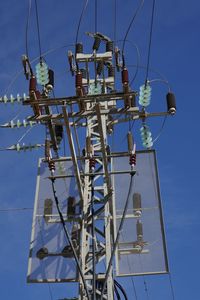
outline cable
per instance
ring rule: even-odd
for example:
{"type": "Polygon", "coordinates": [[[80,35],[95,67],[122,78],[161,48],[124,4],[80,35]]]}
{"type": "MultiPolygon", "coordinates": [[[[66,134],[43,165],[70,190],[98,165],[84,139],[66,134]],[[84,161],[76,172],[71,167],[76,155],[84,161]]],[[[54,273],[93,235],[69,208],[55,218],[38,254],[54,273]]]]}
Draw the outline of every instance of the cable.
{"type": "Polygon", "coordinates": [[[82,19],[88,4],[88,0],[85,0],[85,2],[79,19],[76,35],[75,44],[76,45],[78,41],[78,37],[81,23],[82,19]]]}
{"type": "Polygon", "coordinates": [[[27,129],[26,131],[17,142],[17,144],[21,142],[24,137],[34,128],[32,127],[36,127],[35,126],[34,124],[33,126],[27,129]]]}
{"type": "Polygon", "coordinates": [[[117,2],[118,1],[114,0],[114,49],[115,47],[116,42],[117,30],[117,24],[116,26],[117,22],[117,2]]]}
{"type": "Polygon", "coordinates": [[[146,72],[145,83],[147,82],[149,70],[150,57],[151,51],[152,36],[153,32],[153,23],[154,19],[155,5],[155,0],[153,0],[152,13],[151,17],[150,32],[149,43],[148,50],[147,65],[146,72]]]}
{"type": "Polygon", "coordinates": [[[171,273],[169,273],[169,279],[171,292],[172,296],[172,300],[175,300],[175,296],[174,289],[172,281],[171,273]]]}
{"type": "Polygon", "coordinates": [[[132,173],[131,172],[131,177],[130,181],[129,188],[126,201],[125,204],[122,216],[116,237],[115,241],[113,245],[113,248],[106,273],[104,282],[101,294],[101,296],[100,300],[103,300],[103,294],[106,287],[107,280],[109,275],[112,264],[113,256],[114,258],[115,253],[118,243],[120,237],[121,231],[122,230],[125,218],[128,207],[130,197],[132,189],[133,178],[134,174],[132,173]]]}
{"type": "Polygon", "coordinates": [[[26,52],[26,56],[29,57],[28,44],[28,33],[30,18],[31,12],[32,0],[29,0],[29,5],[27,19],[26,25],[25,36],[25,42],[26,52]]]}
{"type": "Polygon", "coordinates": [[[97,4],[97,0],[95,0],[95,34],[97,31],[97,19],[98,9],[97,4]]]}
{"type": "Polygon", "coordinates": [[[167,119],[167,115],[163,118],[163,122],[160,130],[157,136],[153,141],[153,144],[159,139],[162,133],[167,119]]]}
{"type": "Polygon", "coordinates": [[[122,56],[124,56],[124,52],[125,44],[128,34],[131,28],[134,21],[138,14],[144,3],[144,0],[141,0],[135,12],[134,13],[134,14],[129,25],[125,35],[124,37],[122,49],[122,56]]]}
{"type": "Polygon", "coordinates": [[[117,300],[121,300],[121,298],[115,283],[114,281],[114,290],[117,297],[117,300]]]}
{"type": "MultiPolygon", "coordinates": [[[[137,44],[132,42],[132,41],[126,39],[126,42],[128,42],[136,49],[137,57],[136,70],[134,75],[130,82],[130,86],[131,86],[137,76],[139,69],[140,64],[141,56],[139,48],[137,44]]],[[[124,42],[123,40],[119,40],[116,42],[124,42]]]]}
{"type": "Polygon", "coordinates": [[[153,79],[148,81],[149,83],[160,82],[165,84],[168,86],[168,90],[170,93],[171,89],[168,81],[160,78],[155,78],[157,79],[153,79]]]}
{"type": "Polygon", "coordinates": [[[58,199],[56,195],[55,184],[55,179],[51,179],[52,187],[53,194],[56,205],[57,210],[60,218],[60,220],[62,224],[64,232],[71,248],[73,253],[74,258],[76,262],[78,269],[79,272],[85,289],[85,291],[87,295],[88,300],[90,300],[90,297],[86,282],[84,276],[83,272],[82,272],[76,252],[76,251],[71,240],[69,233],[65,225],[65,222],[61,211],[59,205],[58,199]]]}
{"type": "MultiPolygon", "coordinates": [[[[160,75],[160,79],[157,79],[157,81],[159,80],[163,81],[168,82],[164,75],[157,70],[154,69],[149,67],[149,71],[150,71],[158,75],[159,77],[160,75]]],[[[138,66],[133,64],[134,65],[127,65],[127,67],[138,67],[140,69],[145,69],[146,71],[147,66],[141,65],[138,66]]],[[[132,83],[131,81],[130,86],[132,83]]],[[[170,89],[170,86],[169,87],[170,89]]]]}
{"type": "Polygon", "coordinates": [[[33,208],[6,208],[4,209],[0,209],[0,212],[13,212],[24,211],[33,210],[33,208]]]}
{"type": "Polygon", "coordinates": [[[119,288],[123,295],[125,300],[129,300],[128,299],[127,295],[124,289],[120,283],[119,285],[119,281],[118,283],[115,279],[114,282],[118,288],[119,288]]]}
{"type": "Polygon", "coordinates": [[[35,0],[36,17],[37,25],[38,42],[39,47],[40,61],[42,58],[41,43],[40,35],[39,20],[38,9],[37,4],[37,0],[35,0]]]}

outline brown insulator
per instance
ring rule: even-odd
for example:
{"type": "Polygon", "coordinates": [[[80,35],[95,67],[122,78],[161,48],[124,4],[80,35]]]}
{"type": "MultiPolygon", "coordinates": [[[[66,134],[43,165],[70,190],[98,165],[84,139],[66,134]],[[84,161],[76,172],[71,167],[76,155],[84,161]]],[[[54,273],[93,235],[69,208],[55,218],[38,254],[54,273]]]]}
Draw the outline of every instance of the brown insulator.
{"type": "Polygon", "coordinates": [[[170,92],[166,95],[167,103],[167,108],[169,113],[173,115],[174,113],[175,115],[176,109],[176,104],[175,95],[171,92],[170,92]]]}
{"type": "Polygon", "coordinates": [[[29,92],[33,92],[32,91],[36,92],[36,83],[37,85],[36,81],[36,77],[34,76],[32,76],[29,81],[29,92]]]}
{"type": "Polygon", "coordinates": [[[122,84],[125,86],[127,86],[129,82],[128,69],[127,71],[126,67],[124,67],[121,74],[122,76],[122,84]]]}
{"type": "Polygon", "coordinates": [[[97,75],[99,75],[100,76],[103,70],[104,64],[102,60],[100,60],[97,65],[97,69],[96,72],[97,70],[97,75]]]}
{"type": "Polygon", "coordinates": [[[50,69],[48,71],[49,78],[49,82],[45,85],[48,91],[49,89],[49,91],[53,90],[54,86],[54,71],[50,69]]]}
{"type": "Polygon", "coordinates": [[[75,79],[76,88],[81,89],[82,89],[82,74],[80,70],[76,73],[76,81],[75,79]]]}
{"type": "Polygon", "coordinates": [[[113,54],[113,41],[107,41],[106,44],[106,52],[110,52],[110,50],[113,54]]]}
{"type": "Polygon", "coordinates": [[[76,54],[79,53],[83,53],[83,44],[81,43],[77,43],[76,46],[76,54]]]}
{"type": "Polygon", "coordinates": [[[98,50],[100,46],[101,40],[97,35],[94,39],[93,50],[98,51],[98,50]]]}
{"type": "Polygon", "coordinates": [[[57,142],[59,145],[62,140],[63,138],[63,126],[61,125],[55,125],[55,133],[57,142]]]}

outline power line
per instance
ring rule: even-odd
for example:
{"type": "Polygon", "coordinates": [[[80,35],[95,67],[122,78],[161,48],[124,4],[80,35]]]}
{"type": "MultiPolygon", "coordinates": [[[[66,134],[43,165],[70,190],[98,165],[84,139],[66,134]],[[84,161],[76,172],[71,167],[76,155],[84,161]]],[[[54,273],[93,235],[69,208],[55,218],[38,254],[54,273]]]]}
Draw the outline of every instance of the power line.
{"type": "Polygon", "coordinates": [[[29,57],[28,44],[28,34],[30,19],[31,12],[32,0],[29,0],[29,3],[28,12],[26,25],[25,36],[25,41],[26,53],[27,57],[29,57]]]}
{"type": "Polygon", "coordinates": [[[112,264],[113,256],[114,258],[115,253],[118,243],[120,237],[121,231],[122,230],[125,218],[128,207],[130,197],[132,189],[133,184],[133,178],[134,174],[132,173],[131,172],[131,177],[129,185],[129,189],[128,192],[127,197],[124,208],[121,221],[118,229],[115,241],[113,245],[113,249],[111,255],[106,272],[105,278],[103,286],[101,293],[101,297],[100,300],[103,300],[103,294],[106,287],[107,280],[109,275],[112,264]]]}
{"type": "Polygon", "coordinates": [[[98,9],[97,0],[95,0],[95,34],[97,31],[97,25],[98,19],[97,21],[98,15],[98,9]]]}
{"type": "Polygon", "coordinates": [[[35,5],[36,15],[37,27],[38,41],[39,49],[40,59],[42,58],[41,43],[40,33],[39,20],[38,8],[37,4],[37,0],[35,0],[35,5]]]}
{"type": "Polygon", "coordinates": [[[141,0],[138,6],[137,7],[136,11],[135,11],[130,23],[125,34],[123,42],[122,50],[122,54],[124,57],[124,52],[125,44],[127,37],[132,26],[134,21],[138,14],[144,3],[144,0],[141,0]]]}
{"type": "Polygon", "coordinates": [[[152,42],[153,26],[154,17],[155,9],[155,0],[153,0],[152,12],[151,17],[150,32],[149,40],[148,51],[147,63],[146,74],[145,82],[146,82],[148,78],[149,68],[150,61],[151,47],[152,42]]]}
{"type": "Polygon", "coordinates": [[[169,273],[169,277],[170,287],[171,290],[172,300],[175,300],[175,296],[173,284],[172,280],[171,273],[169,273]]]}
{"type": "Polygon", "coordinates": [[[56,205],[57,210],[60,218],[61,223],[63,227],[64,232],[72,250],[74,258],[76,262],[78,270],[82,280],[84,287],[88,300],[90,300],[90,297],[86,282],[84,276],[83,271],[82,273],[81,267],[79,263],[78,257],[76,253],[76,251],[71,240],[70,235],[65,225],[65,222],[61,211],[60,208],[58,200],[56,193],[55,186],[55,179],[51,179],[52,187],[53,194],[56,205]]]}
{"type": "Polygon", "coordinates": [[[4,208],[6,209],[1,208],[0,211],[1,212],[14,212],[29,211],[34,209],[32,208],[4,208]]]}
{"type": "Polygon", "coordinates": [[[75,44],[76,45],[78,41],[79,32],[82,19],[88,4],[88,0],[85,0],[85,2],[82,10],[81,13],[78,24],[77,29],[76,35],[75,44]]]}

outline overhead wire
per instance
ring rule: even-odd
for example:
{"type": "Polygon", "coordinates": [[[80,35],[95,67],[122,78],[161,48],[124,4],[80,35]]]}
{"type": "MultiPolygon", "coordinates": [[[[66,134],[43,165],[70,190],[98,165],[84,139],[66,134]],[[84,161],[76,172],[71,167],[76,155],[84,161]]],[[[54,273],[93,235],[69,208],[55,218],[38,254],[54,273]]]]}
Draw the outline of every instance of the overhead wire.
{"type": "Polygon", "coordinates": [[[125,300],[129,300],[128,299],[127,295],[124,289],[120,283],[116,280],[114,280],[114,282],[118,288],[119,288],[123,295],[125,300]]]}
{"type": "Polygon", "coordinates": [[[98,15],[98,9],[97,0],[95,0],[95,34],[97,31],[97,25],[98,19],[97,21],[98,15]]]}
{"type": "Polygon", "coordinates": [[[40,31],[39,18],[38,9],[37,0],[35,0],[35,7],[36,15],[37,29],[38,41],[39,51],[40,59],[41,61],[42,57],[41,42],[40,31]]]}
{"type": "Polygon", "coordinates": [[[33,208],[0,208],[0,212],[21,212],[33,210],[33,208]]]}
{"type": "Polygon", "coordinates": [[[83,284],[88,300],[90,300],[90,297],[88,289],[84,276],[83,272],[82,272],[81,268],[76,251],[73,245],[72,241],[70,237],[70,235],[65,225],[65,223],[64,218],[60,209],[59,202],[56,194],[55,185],[55,179],[51,179],[52,187],[53,194],[56,206],[60,219],[65,235],[67,239],[72,250],[73,255],[78,269],[79,274],[80,274],[83,284]]]}
{"type": "Polygon", "coordinates": [[[157,1],[153,0],[152,11],[151,17],[150,30],[149,42],[148,47],[147,63],[146,73],[145,82],[146,83],[148,78],[149,72],[150,59],[151,51],[152,38],[153,32],[153,26],[155,11],[155,2],[157,1]]]}
{"type": "Polygon", "coordinates": [[[26,53],[27,57],[29,57],[28,44],[28,33],[30,21],[31,12],[32,0],[29,0],[28,12],[26,25],[25,34],[25,43],[26,53]]]}
{"type": "Polygon", "coordinates": [[[124,224],[125,218],[129,203],[129,201],[133,186],[133,180],[134,174],[132,173],[130,174],[131,178],[130,180],[129,187],[127,197],[126,199],[124,208],[121,220],[119,226],[116,236],[116,238],[114,242],[113,247],[111,254],[110,261],[109,259],[108,265],[105,276],[104,282],[101,293],[101,297],[100,300],[103,300],[103,294],[106,287],[107,281],[110,271],[112,264],[113,258],[115,254],[115,253],[118,243],[122,229],[124,224]]]}
{"type": "Polygon", "coordinates": [[[89,0],[85,0],[84,6],[83,6],[79,20],[77,28],[76,37],[75,42],[75,46],[77,44],[78,40],[79,33],[80,27],[84,14],[87,7],[88,3],[89,0]]]}
{"type": "Polygon", "coordinates": [[[153,139],[153,144],[155,144],[156,140],[157,142],[160,137],[164,129],[165,123],[166,125],[167,116],[167,114],[163,119],[163,121],[160,129],[158,134],[157,135],[155,139],[153,139]]]}
{"type": "Polygon", "coordinates": [[[175,294],[172,280],[171,273],[168,274],[169,278],[170,286],[172,298],[172,300],[175,300],[175,294]]]}
{"type": "Polygon", "coordinates": [[[136,9],[136,11],[134,11],[134,14],[128,27],[123,40],[122,52],[122,56],[124,59],[124,50],[127,37],[132,26],[136,18],[139,13],[139,12],[142,7],[144,3],[144,0],[141,0],[139,4],[136,9]]]}

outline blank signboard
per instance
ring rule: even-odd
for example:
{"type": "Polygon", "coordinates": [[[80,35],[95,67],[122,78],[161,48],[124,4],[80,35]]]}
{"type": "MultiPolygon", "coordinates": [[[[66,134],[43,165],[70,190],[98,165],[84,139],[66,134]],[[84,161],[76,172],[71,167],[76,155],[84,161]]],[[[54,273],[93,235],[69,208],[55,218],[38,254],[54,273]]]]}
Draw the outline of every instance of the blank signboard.
{"type": "MultiPolygon", "coordinates": [[[[40,161],[39,164],[39,171],[37,181],[36,194],[33,221],[32,232],[30,247],[29,261],[27,281],[37,283],[52,282],[77,281],[77,268],[70,248],[62,227],[55,204],[52,188],[51,180],[49,180],[50,172],[47,163],[40,161]]],[[[62,162],[56,163],[56,171],[55,175],[62,175],[66,174],[70,177],[63,179],[59,179],[55,181],[55,187],[60,206],[63,216],[67,220],[66,226],[72,238],[78,256],[78,250],[77,240],[79,240],[80,232],[80,228],[75,216],[79,217],[80,213],[79,200],[77,188],[73,171],[72,161],[62,162]],[[70,218],[70,214],[74,216],[70,218]]]]}
{"type": "MultiPolygon", "coordinates": [[[[136,173],[133,179],[132,188],[128,209],[123,228],[120,238],[116,253],[116,276],[126,276],[146,274],[155,274],[168,272],[168,267],[165,241],[161,205],[157,170],[155,153],[152,149],[148,151],[141,151],[137,153],[136,173]]],[[[116,226],[118,229],[120,223],[125,202],[128,194],[130,179],[130,174],[116,175],[114,177],[116,204],[116,226]]],[[[118,157],[114,159],[114,169],[117,171],[128,169],[128,157],[118,157]]]]}

